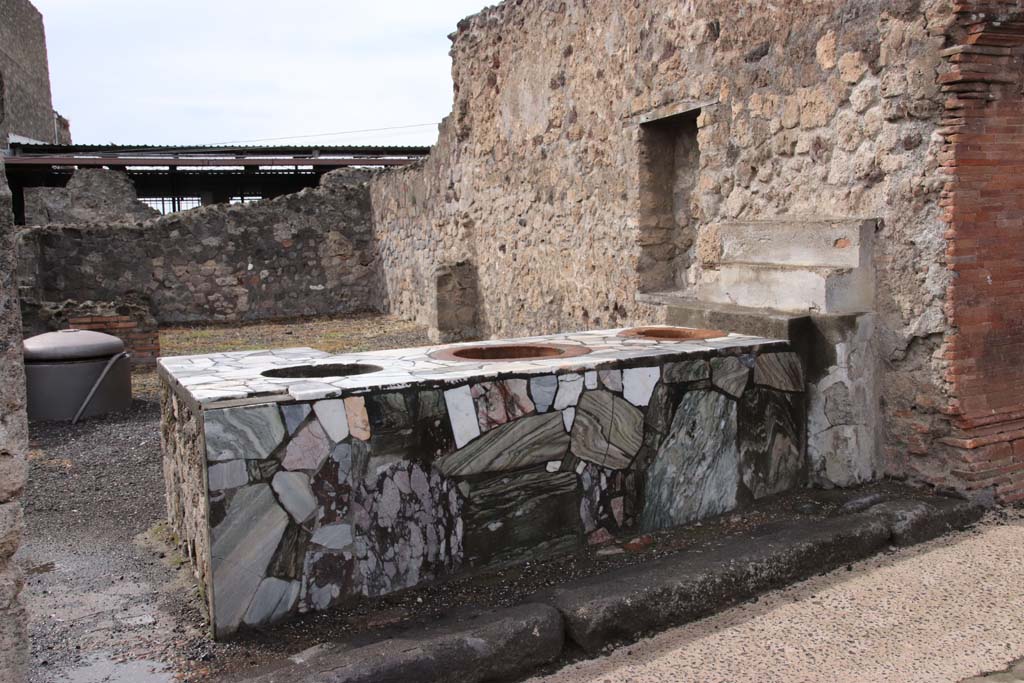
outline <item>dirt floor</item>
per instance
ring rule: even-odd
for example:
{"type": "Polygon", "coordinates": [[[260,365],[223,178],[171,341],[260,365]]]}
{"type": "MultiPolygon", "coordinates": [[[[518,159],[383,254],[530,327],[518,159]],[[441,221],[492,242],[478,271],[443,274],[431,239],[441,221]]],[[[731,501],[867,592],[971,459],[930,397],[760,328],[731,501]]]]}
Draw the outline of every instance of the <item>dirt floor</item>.
{"type": "MultiPolygon", "coordinates": [[[[625,539],[619,543],[570,556],[489,571],[357,604],[348,609],[310,615],[272,630],[250,632],[224,644],[210,641],[189,566],[165,542],[163,489],[154,376],[149,372],[136,377],[136,405],[126,413],[71,425],[31,424],[31,474],[25,498],[27,535],[18,557],[28,574],[24,596],[30,615],[33,670],[30,683],[69,681],[77,683],[162,683],[166,681],[210,681],[332,639],[366,636],[415,624],[457,605],[510,605],[552,584],[684,550],[697,550],[726,533],[741,533],[771,520],[832,513],[837,506],[829,492],[806,492],[760,503],[756,508],[669,533],[625,539]]],[[[337,352],[427,344],[422,328],[382,316],[359,316],[331,321],[278,323],[229,328],[170,329],[162,333],[161,342],[166,355],[268,347],[309,346],[337,352]]],[[[625,680],[611,670],[583,680],[625,680]]],[[[1006,516],[990,515],[987,527],[1007,526],[1006,516]]],[[[873,571],[871,561],[850,567],[855,574],[873,571]]],[[[1020,654],[1007,649],[995,671],[1020,654]]],[[[865,491],[886,493],[894,485],[881,483],[865,491]]],[[[698,676],[664,680],[707,680],[698,676]]],[[[657,680],[640,676],[629,680],[657,680]]]]}

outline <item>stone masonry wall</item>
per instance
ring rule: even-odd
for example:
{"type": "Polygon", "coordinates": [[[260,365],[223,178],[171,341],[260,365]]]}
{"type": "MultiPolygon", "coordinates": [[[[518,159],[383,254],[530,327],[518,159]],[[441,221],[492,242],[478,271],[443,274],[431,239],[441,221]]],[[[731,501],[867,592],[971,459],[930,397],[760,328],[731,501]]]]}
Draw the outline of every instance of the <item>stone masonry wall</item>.
{"type": "Polygon", "coordinates": [[[378,264],[374,255],[367,188],[343,171],[325,175],[320,187],[247,205],[214,205],[162,217],[143,223],[100,223],[88,225],[30,227],[19,234],[19,277],[23,300],[34,302],[144,300],[159,323],[173,323],[253,320],[378,310],[381,306],[378,264]]]}
{"type": "Polygon", "coordinates": [[[130,178],[122,172],[99,168],[81,168],[76,170],[64,188],[48,187],[25,188],[25,225],[69,224],[107,222],[140,221],[158,217],[159,212],[138,200],[135,188],[130,178]]]}
{"type": "MultiPolygon", "coordinates": [[[[659,310],[635,302],[650,267],[644,253],[694,248],[704,227],[724,221],[784,217],[877,217],[874,347],[879,355],[886,451],[895,472],[908,448],[930,451],[950,428],[939,408],[946,400],[945,364],[935,356],[948,324],[944,306],[949,281],[939,204],[941,139],[936,133],[944,99],[936,79],[954,14],[947,0],[834,0],[812,3],[749,1],[510,0],[463,21],[453,36],[454,105],[431,156],[419,165],[382,174],[372,182],[374,220],[389,297],[396,313],[431,324],[437,317],[435,268],[469,260],[476,266],[480,306],[476,323],[482,336],[538,333],[646,322],[659,318],[659,310]],[[698,169],[692,185],[686,238],[651,250],[642,229],[643,121],[697,109],[698,169]],[[892,419],[898,413],[914,414],[911,421],[892,419]]],[[[701,260],[685,252],[672,256],[687,269],[679,280],[683,289],[700,275],[701,260]]]]}
{"type": "Polygon", "coordinates": [[[23,680],[26,671],[28,646],[24,611],[19,600],[23,577],[12,558],[19,545],[23,525],[19,499],[27,478],[26,458],[28,435],[25,407],[25,385],[21,346],[21,321],[15,278],[13,212],[2,161],[0,159],[0,680],[13,683],[23,680]]]}
{"type": "Polygon", "coordinates": [[[56,142],[57,130],[52,103],[43,18],[37,9],[27,0],[0,0],[0,148],[5,147],[10,133],[45,142],[56,142]]]}

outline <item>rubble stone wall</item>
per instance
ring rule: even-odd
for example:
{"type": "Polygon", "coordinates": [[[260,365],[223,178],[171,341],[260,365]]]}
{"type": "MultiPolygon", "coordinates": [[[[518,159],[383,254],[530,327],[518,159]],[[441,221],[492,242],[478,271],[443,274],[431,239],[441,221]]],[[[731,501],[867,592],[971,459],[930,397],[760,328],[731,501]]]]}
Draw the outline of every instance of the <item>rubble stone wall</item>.
{"type": "Polygon", "coordinates": [[[83,168],[76,170],[64,188],[46,187],[25,188],[25,225],[70,224],[80,223],[142,221],[160,216],[159,212],[138,200],[135,188],[130,178],[122,172],[99,168],[83,168]]]}
{"type": "Polygon", "coordinates": [[[2,161],[0,159],[0,680],[15,683],[23,680],[26,673],[28,644],[24,610],[19,599],[23,580],[20,570],[12,558],[19,545],[23,526],[22,512],[19,500],[25,485],[27,474],[26,458],[28,439],[27,419],[25,409],[25,384],[21,343],[21,320],[15,277],[13,212],[2,161]]]}
{"type": "Polygon", "coordinates": [[[52,104],[43,17],[28,0],[0,0],[0,87],[0,148],[5,147],[10,134],[14,134],[44,142],[57,142],[58,129],[52,104]]]}
{"type": "Polygon", "coordinates": [[[911,448],[927,454],[950,427],[939,407],[947,400],[943,361],[934,357],[948,325],[944,304],[949,281],[939,203],[941,138],[936,133],[944,99],[937,81],[954,7],[945,0],[834,0],[812,3],[725,1],[518,0],[505,2],[464,20],[453,37],[454,107],[441,127],[438,145],[422,164],[382,174],[372,182],[374,221],[389,298],[395,312],[430,324],[437,319],[436,267],[469,261],[477,268],[480,334],[487,337],[613,326],[658,320],[659,310],[635,301],[661,254],[683,267],[675,282],[684,290],[702,276],[701,260],[693,254],[706,227],[725,221],[787,217],[880,218],[882,224],[874,246],[875,287],[873,347],[878,355],[886,453],[894,463],[911,448]],[[697,110],[697,156],[697,176],[673,185],[690,193],[690,207],[672,207],[687,223],[683,234],[644,228],[644,124],[697,110]]]}
{"type": "Polygon", "coordinates": [[[354,312],[381,309],[379,273],[373,247],[368,194],[365,183],[351,181],[350,175],[343,171],[325,175],[320,187],[246,205],[214,205],[172,214],[141,223],[103,223],[30,227],[19,233],[19,283],[26,302],[146,300],[159,323],[239,321],[354,312]]]}

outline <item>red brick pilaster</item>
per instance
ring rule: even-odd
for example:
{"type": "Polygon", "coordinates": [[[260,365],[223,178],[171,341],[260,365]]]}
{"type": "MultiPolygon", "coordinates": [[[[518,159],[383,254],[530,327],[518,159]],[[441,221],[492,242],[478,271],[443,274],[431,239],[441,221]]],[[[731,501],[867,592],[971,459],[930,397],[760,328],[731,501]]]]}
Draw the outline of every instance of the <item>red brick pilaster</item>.
{"type": "Polygon", "coordinates": [[[967,489],[992,488],[1001,502],[1024,501],[1024,0],[966,0],[955,3],[957,45],[944,51],[948,69],[939,79],[946,96],[945,115],[940,131],[945,140],[942,164],[947,177],[941,201],[947,224],[947,265],[955,275],[947,291],[946,310],[952,329],[941,352],[947,364],[946,379],[950,400],[947,410],[954,432],[943,440],[957,483],[967,489]]]}

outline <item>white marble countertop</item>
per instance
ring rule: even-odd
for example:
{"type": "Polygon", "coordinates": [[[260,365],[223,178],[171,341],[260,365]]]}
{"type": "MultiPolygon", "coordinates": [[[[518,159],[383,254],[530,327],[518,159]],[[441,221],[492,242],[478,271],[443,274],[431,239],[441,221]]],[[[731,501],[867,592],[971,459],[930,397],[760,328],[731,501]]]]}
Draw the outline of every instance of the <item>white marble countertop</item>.
{"type": "Polygon", "coordinates": [[[772,346],[786,346],[786,341],[736,334],[711,339],[680,341],[618,336],[622,329],[613,329],[522,338],[334,355],[306,347],[220,353],[190,356],[164,357],[158,360],[159,373],[184,397],[204,408],[265,402],[318,399],[405,388],[417,384],[455,384],[471,378],[484,380],[509,375],[534,375],[593,370],[625,362],[642,367],[644,359],[703,353],[725,349],[741,352],[772,346]],[[515,360],[439,360],[428,355],[440,349],[546,342],[585,347],[591,351],[586,355],[515,360]],[[291,365],[368,364],[382,367],[380,371],[343,377],[303,378],[278,378],[262,376],[266,371],[291,365]]]}

